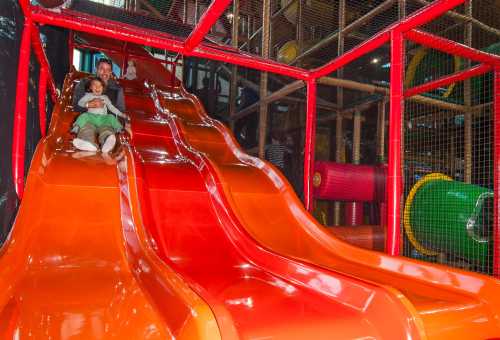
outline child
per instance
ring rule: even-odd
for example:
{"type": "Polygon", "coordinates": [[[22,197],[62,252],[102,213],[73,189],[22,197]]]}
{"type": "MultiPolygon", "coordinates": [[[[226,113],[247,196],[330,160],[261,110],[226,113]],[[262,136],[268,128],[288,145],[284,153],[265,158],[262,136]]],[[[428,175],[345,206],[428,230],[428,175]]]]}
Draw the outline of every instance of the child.
{"type": "Polygon", "coordinates": [[[96,135],[98,135],[98,141],[103,153],[108,153],[114,148],[116,141],[115,133],[119,132],[124,128],[115,116],[107,113],[108,109],[116,115],[128,120],[128,116],[121,112],[113,105],[108,97],[103,94],[105,87],[104,82],[99,78],[91,78],[87,85],[87,92],[78,102],[79,106],[87,107],[88,111],[78,116],[72,128],[77,131],[77,138],[73,139],[73,144],[77,149],[87,151],[98,151],[98,145],[96,142],[96,135]],[[87,103],[95,99],[101,99],[105,105],[101,108],[89,108],[87,103]]]}
{"type": "Polygon", "coordinates": [[[136,69],[134,62],[135,61],[129,60],[128,63],[128,65],[125,76],[124,77],[129,80],[133,80],[137,78],[136,69]]]}

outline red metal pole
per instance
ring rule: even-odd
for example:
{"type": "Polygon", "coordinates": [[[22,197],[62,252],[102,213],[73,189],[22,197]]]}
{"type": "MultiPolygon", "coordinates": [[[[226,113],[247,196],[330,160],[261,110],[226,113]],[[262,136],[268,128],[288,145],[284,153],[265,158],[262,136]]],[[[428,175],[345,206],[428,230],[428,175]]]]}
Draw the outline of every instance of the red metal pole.
{"type": "Polygon", "coordinates": [[[429,33],[416,30],[405,32],[405,38],[428,47],[442,51],[448,54],[455,55],[482,63],[491,64],[496,64],[500,63],[500,57],[496,55],[477,50],[457,42],[440,37],[429,33]]]}
{"type": "Polygon", "coordinates": [[[307,103],[306,122],[305,139],[304,162],[304,205],[307,210],[312,211],[313,207],[312,194],[312,174],[314,166],[315,139],[316,121],[316,92],[317,88],[315,79],[307,80],[307,103]]]}
{"type": "Polygon", "coordinates": [[[72,30],[69,31],[68,41],[69,59],[69,68],[71,71],[71,69],[73,65],[74,44],[74,34],[72,30]]]}
{"type": "Polygon", "coordinates": [[[18,68],[16,92],[12,148],[12,172],[15,189],[19,199],[22,199],[24,188],[24,171],[25,149],[26,127],[28,92],[29,74],[29,69],[31,46],[30,40],[31,36],[32,22],[30,17],[25,17],[24,26],[21,41],[18,68]]]}
{"type": "Polygon", "coordinates": [[[291,66],[251,55],[247,55],[243,53],[234,52],[230,52],[216,48],[200,45],[188,55],[204,58],[216,60],[249,68],[256,69],[263,71],[275,73],[291,77],[302,80],[306,80],[310,78],[309,72],[301,68],[291,66]]]}
{"type": "Polygon", "coordinates": [[[184,52],[187,54],[193,50],[203,39],[210,29],[216,22],[223,13],[227,7],[231,2],[231,0],[214,0],[204,13],[196,26],[188,37],[185,42],[184,52]]]}
{"type": "Polygon", "coordinates": [[[494,205],[493,212],[494,216],[493,229],[493,273],[495,277],[500,278],[500,217],[498,209],[499,207],[500,181],[500,102],[500,66],[495,66],[494,71],[494,89],[493,93],[494,109],[493,121],[494,123],[494,198],[494,205]]]}
{"type": "Polygon", "coordinates": [[[108,20],[77,12],[67,10],[63,13],[57,13],[38,7],[33,7],[32,13],[32,17],[34,21],[41,23],[89,33],[106,37],[112,37],[121,40],[162,49],[166,49],[178,52],[182,52],[183,44],[181,40],[171,35],[155,31],[139,28],[129,25],[108,20]],[[72,15],[65,14],[70,12],[72,15]]]}
{"type": "Polygon", "coordinates": [[[398,25],[398,29],[402,32],[405,32],[430,22],[450,10],[465,2],[465,0],[439,0],[433,2],[425,7],[409,16],[398,25]]]}
{"type": "Polygon", "coordinates": [[[401,158],[402,113],[403,99],[404,55],[404,43],[403,34],[398,31],[391,31],[391,58],[390,81],[390,91],[389,140],[387,188],[387,193],[388,201],[386,250],[389,255],[399,255],[400,247],[400,201],[402,189],[401,158]]]}
{"type": "Polygon", "coordinates": [[[57,90],[54,79],[50,71],[51,69],[41,41],[39,30],[37,26],[33,22],[31,30],[31,38],[34,53],[39,63],[42,68],[46,68],[48,73],[47,74],[49,85],[50,92],[52,101],[55,103],[58,97],[57,90]]]}
{"type": "Polygon", "coordinates": [[[412,29],[426,23],[443,14],[447,11],[463,3],[466,0],[438,0],[416,12],[399,23],[394,24],[358,46],[321,67],[311,71],[311,77],[314,78],[325,76],[343,66],[377,48],[389,40],[389,36],[390,32],[396,29],[402,32],[412,29]]]}
{"type": "Polygon", "coordinates": [[[458,81],[462,81],[488,72],[492,69],[492,65],[482,64],[473,67],[467,70],[458,72],[454,74],[442,77],[433,81],[424,84],[405,90],[404,95],[406,97],[410,97],[415,95],[433,90],[440,87],[448,85],[454,83],[458,81]]]}
{"type": "Polygon", "coordinates": [[[30,1],[28,0],[19,0],[19,3],[22,10],[26,18],[27,16],[28,18],[30,11],[30,1]]]}
{"type": "MultiPolygon", "coordinates": [[[[97,51],[120,54],[122,54],[125,52],[122,50],[112,48],[108,48],[100,46],[96,46],[85,44],[84,44],[79,43],[74,45],[76,49],[77,48],[82,49],[87,49],[97,51]]],[[[142,55],[136,54],[132,52],[128,52],[127,56],[132,58],[156,62],[163,62],[163,61],[154,57],[150,55],[142,55]]]]}
{"type": "Polygon", "coordinates": [[[46,134],[46,101],[47,85],[48,75],[49,71],[45,67],[41,66],[40,68],[38,89],[39,109],[39,119],[41,135],[44,138],[46,134]]]}
{"type": "MultiPolygon", "coordinates": [[[[134,26],[115,22],[101,18],[97,18],[82,13],[72,12],[67,10],[65,13],[55,13],[35,6],[32,13],[33,20],[45,24],[57,26],[107,37],[112,36],[117,39],[167,50],[175,52],[183,53],[184,45],[182,41],[178,38],[168,34],[145,29],[140,29],[134,26]]],[[[309,71],[304,69],[287,65],[251,55],[247,55],[234,49],[213,47],[208,44],[200,43],[189,55],[194,56],[217,60],[250,68],[279,74],[303,80],[309,79],[309,71]]]]}

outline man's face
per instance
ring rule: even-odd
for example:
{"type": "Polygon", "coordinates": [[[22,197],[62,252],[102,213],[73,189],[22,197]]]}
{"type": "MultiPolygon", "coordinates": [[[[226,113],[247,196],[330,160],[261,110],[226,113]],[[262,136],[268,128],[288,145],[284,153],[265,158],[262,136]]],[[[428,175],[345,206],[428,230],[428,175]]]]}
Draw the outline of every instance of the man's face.
{"type": "Polygon", "coordinates": [[[108,63],[104,62],[100,62],[97,68],[97,76],[100,78],[107,84],[107,83],[110,78],[112,74],[112,70],[111,66],[108,63]]]}

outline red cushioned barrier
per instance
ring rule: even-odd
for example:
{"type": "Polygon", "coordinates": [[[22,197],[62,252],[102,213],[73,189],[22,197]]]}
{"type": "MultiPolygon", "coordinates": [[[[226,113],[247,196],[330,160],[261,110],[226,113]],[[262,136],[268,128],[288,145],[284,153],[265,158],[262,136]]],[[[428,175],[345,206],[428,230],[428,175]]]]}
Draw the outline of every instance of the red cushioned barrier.
{"type": "Polygon", "coordinates": [[[345,164],[322,161],[315,162],[315,172],[316,176],[315,181],[318,173],[321,177],[321,182],[318,187],[314,186],[314,197],[320,199],[363,202],[384,201],[385,197],[385,166],[378,167],[365,165],[359,165],[345,164]]]}

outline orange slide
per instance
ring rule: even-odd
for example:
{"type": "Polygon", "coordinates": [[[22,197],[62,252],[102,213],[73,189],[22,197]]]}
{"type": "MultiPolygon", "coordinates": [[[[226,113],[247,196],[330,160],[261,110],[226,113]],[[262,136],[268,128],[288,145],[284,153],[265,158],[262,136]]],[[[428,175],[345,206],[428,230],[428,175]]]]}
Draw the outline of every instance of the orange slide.
{"type": "Polygon", "coordinates": [[[342,273],[382,287],[401,299],[422,331],[421,336],[430,339],[492,339],[500,337],[500,282],[495,278],[401,257],[392,257],[381,253],[364,250],[339,241],[320,225],[307,213],[291,188],[282,175],[266,162],[247,155],[241,150],[226,127],[208,118],[197,98],[181,89],[171,89],[160,98],[163,107],[171,113],[179,128],[182,139],[204,159],[203,166],[209,168],[211,174],[219,184],[209,190],[222,202],[219,211],[226,211],[230,218],[264,248],[280,255],[327,269],[334,273],[342,273]]]}
{"type": "Polygon", "coordinates": [[[0,252],[0,339],[109,339],[217,339],[250,338],[305,339],[490,339],[500,336],[500,284],[493,278],[360,249],[337,240],[311,218],[281,175],[267,163],[244,154],[224,126],[206,116],[198,100],[180,87],[158,89],[135,82],[124,82],[127,106],[132,119],[132,134],[121,138],[122,146],[112,157],[74,152],[68,131],[75,114],[68,106],[74,82],[80,75],[72,74],[67,78],[61,99],[54,111],[48,136],[39,144],[31,165],[25,194],[11,234],[0,252]]]}

